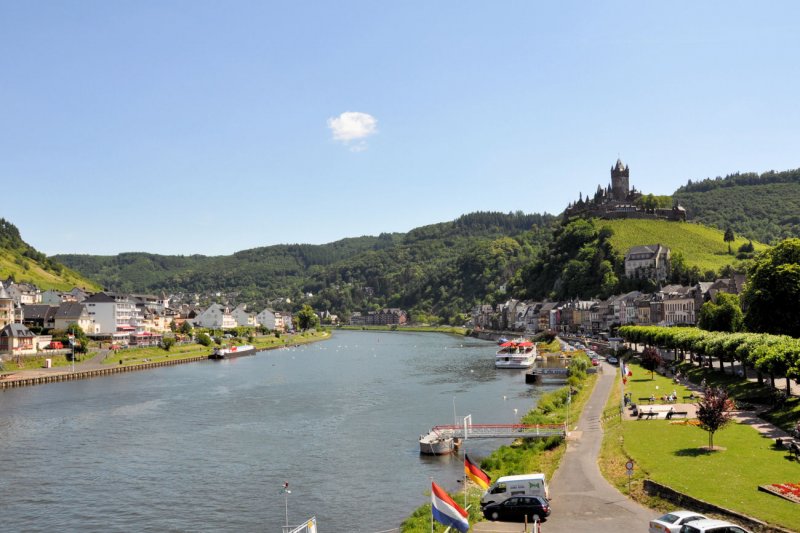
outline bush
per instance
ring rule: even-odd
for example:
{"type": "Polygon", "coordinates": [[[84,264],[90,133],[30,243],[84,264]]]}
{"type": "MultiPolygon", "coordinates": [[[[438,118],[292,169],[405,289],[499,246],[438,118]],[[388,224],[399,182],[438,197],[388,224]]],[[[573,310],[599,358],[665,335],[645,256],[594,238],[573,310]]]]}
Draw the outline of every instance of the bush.
{"type": "Polygon", "coordinates": [[[206,333],[200,333],[197,337],[197,343],[206,347],[210,346],[213,342],[210,336],[206,333]]]}

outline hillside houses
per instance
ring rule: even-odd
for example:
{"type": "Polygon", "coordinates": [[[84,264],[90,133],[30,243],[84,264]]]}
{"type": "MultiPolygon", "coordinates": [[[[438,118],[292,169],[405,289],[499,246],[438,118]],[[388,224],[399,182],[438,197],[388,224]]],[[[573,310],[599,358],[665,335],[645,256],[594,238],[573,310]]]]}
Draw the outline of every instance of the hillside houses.
{"type": "Polygon", "coordinates": [[[625,276],[632,279],[641,278],[652,279],[658,282],[666,281],[669,272],[671,253],[670,249],[659,244],[649,245],[635,246],[629,249],[625,255],[624,262],[625,276]]]}
{"type": "Polygon", "coordinates": [[[599,333],[623,325],[650,325],[671,326],[696,324],[702,304],[713,299],[721,292],[740,294],[744,280],[743,275],[709,282],[702,282],[692,286],[669,285],[652,294],[634,291],[602,300],[574,300],[559,302],[527,302],[511,300],[497,306],[481,305],[475,307],[469,325],[477,330],[485,329],[518,331],[530,334],[549,330],[567,333],[599,333]]]}

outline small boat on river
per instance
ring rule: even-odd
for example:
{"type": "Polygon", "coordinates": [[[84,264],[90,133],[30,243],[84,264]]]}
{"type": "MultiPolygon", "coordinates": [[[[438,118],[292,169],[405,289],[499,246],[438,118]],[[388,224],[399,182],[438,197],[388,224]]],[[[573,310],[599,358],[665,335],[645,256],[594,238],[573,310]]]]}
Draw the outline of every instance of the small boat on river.
{"type": "Polygon", "coordinates": [[[517,369],[523,369],[532,367],[536,360],[538,353],[534,342],[523,338],[518,338],[501,344],[499,349],[496,353],[495,364],[496,368],[517,369]]]}
{"type": "Polygon", "coordinates": [[[212,359],[218,360],[254,354],[256,352],[256,348],[252,345],[243,345],[239,346],[232,346],[224,348],[220,347],[215,348],[209,358],[212,359]]]}
{"type": "Polygon", "coordinates": [[[420,454],[427,455],[446,455],[454,452],[460,446],[460,439],[456,438],[443,436],[432,430],[432,431],[425,435],[421,435],[419,440],[420,454]]]}

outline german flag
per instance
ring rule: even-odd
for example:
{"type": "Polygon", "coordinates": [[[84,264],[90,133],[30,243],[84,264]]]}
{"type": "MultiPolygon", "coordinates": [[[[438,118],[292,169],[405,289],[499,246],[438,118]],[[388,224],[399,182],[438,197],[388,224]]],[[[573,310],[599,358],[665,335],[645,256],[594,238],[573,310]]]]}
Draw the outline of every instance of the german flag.
{"type": "Polygon", "coordinates": [[[491,481],[488,475],[477,465],[472,462],[465,453],[465,464],[464,466],[466,475],[484,490],[488,489],[491,481]]]}

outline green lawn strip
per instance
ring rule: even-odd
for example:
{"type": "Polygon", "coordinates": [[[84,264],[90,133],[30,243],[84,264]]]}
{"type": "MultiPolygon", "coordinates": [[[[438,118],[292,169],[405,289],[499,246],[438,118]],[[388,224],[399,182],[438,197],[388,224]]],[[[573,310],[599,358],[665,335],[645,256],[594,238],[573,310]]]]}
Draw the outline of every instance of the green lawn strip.
{"type": "Polygon", "coordinates": [[[619,491],[646,506],[661,511],[674,509],[674,504],[649,495],[642,490],[642,481],[648,476],[637,464],[630,479],[627,474],[626,464],[631,458],[623,447],[625,437],[623,424],[619,415],[620,403],[622,397],[621,384],[621,374],[617,372],[615,383],[603,412],[604,435],[598,458],[599,467],[604,477],[619,491]]]}
{"type": "MultiPolygon", "coordinates": [[[[168,352],[159,347],[128,348],[119,350],[115,353],[110,353],[102,363],[119,365],[121,359],[123,365],[129,365],[170,360],[178,360],[210,355],[214,347],[208,347],[197,344],[187,344],[183,345],[174,345],[168,352]]],[[[283,335],[278,338],[273,335],[254,337],[251,344],[258,349],[271,349],[291,345],[298,345],[325,339],[330,337],[330,333],[322,331],[320,332],[311,332],[289,335],[283,335]]],[[[243,340],[232,344],[239,345],[247,343],[243,340]]]]}
{"type": "Polygon", "coordinates": [[[787,459],[787,452],[775,448],[772,440],[763,436],[750,426],[733,423],[714,435],[714,445],[726,449],[708,453],[700,448],[708,445],[708,433],[698,427],[676,421],[656,420],[652,421],[637,420],[624,422],[624,449],[636,462],[639,469],[651,479],[684,493],[725,508],[737,511],[755,518],[795,530],[800,530],[800,505],[757,490],[759,485],[800,481],[800,470],[796,462],[787,459]]]}
{"type": "MultiPolygon", "coordinates": [[[[625,386],[625,391],[631,394],[632,402],[638,405],[648,405],[648,402],[639,398],[649,398],[652,394],[656,399],[655,404],[663,404],[667,402],[661,400],[662,396],[669,396],[674,390],[677,394],[677,403],[693,403],[695,400],[683,397],[689,396],[692,390],[685,385],[680,383],[676,384],[671,377],[666,377],[657,373],[653,373],[643,368],[637,362],[627,362],[628,366],[633,376],[627,377],[627,383],[625,386]]],[[[617,369],[618,374],[621,372],[617,369]]]]}
{"type": "MultiPolygon", "coordinates": [[[[507,475],[537,472],[544,472],[548,480],[552,478],[566,450],[566,446],[562,440],[554,438],[545,440],[517,440],[513,444],[502,446],[480,461],[480,466],[493,479],[507,475]]],[[[567,415],[567,386],[555,391],[543,394],[539,399],[535,408],[521,418],[521,424],[559,424],[565,422],[567,415]]],[[[431,505],[428,503],[416,509],[401,525],[401,533],[422,533],[431,531],[431,505]]],[[[589,398],[596,382],[597,374],[588,375],[579,392],[572,397],[572,402],[569,409],[571,420],[576,420],[589,398]]],[[[469,518],[470,523],[484,520],[480,510],[480,498],[483,492],[474,486],[468,490],[469,518]]],[[[459,505],[463,504],[463,492],[450,494],[459,505]]],[[[445,527],[435,523],[434,531],[439,532],[444,531],[445,527]]],[[[470,456],[474,461],[480,458],[470,456]]]]}
{"type": "MultiPolygon", "coordinates": [[[[44,352],[35,355],[20,356],[19,365],[15,356],[3,361],[3,365],[6,371],[2,373],[10,374],[20,370],[36,370],[45,368],[45,360],[50,359],[53,367],[69,366],[73,362],[64,354],[51,354],[44,352]]],[[[76,353],[76,362],[79,362],[87,357],[76,353]]]]}

